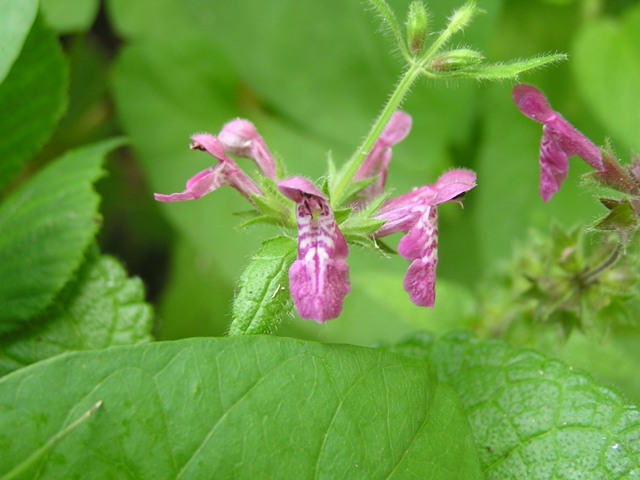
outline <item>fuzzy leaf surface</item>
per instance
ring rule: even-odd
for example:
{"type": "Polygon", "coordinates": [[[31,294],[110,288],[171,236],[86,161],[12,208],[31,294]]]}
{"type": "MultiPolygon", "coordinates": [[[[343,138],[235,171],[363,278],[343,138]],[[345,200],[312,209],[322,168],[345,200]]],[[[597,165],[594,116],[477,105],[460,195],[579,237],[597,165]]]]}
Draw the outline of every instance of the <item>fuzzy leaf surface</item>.
{"type": "Polygon", "coordinates": [[[481,341],[469,334],[446,335],[439,340],[427,335],[417,336],[398,346],[396,351],[426,359],[437,368],[439,379],[450,384],[459,395],[471,423],[483,469],[487,479],[523,478],[532,479],[563,479],[582,478],[599,479],[630,478],[640,467],[640,409],[626,404],[620,395],[595,383],[590,377],[560,362],[531,351],[517,351],[501,341],[481,341]]]}
{"type": "Polygon", "coordinates": [[[62,292],[51,309],[39,319],[28,323],[23,329],[0,339],[0,377],[22,367],[68,351],[101,349],[116,345],[126,345],[151,341],[153,314],[151,306],[144,302],[144,288],[139,278],[128,278],[126,272],[120,263],[111,257],[92,252],[75,279],[62,292]]]}
{"type": "Polygon", "coordinates": [[[233,304],[233,321],[229,333],[232,335],[254,333],[272,333],[283,318],[291,312],[292,302],[289,290],[289,268],[295,259],[297,248],[296,242],[292,239],[285,237],[278,237],[265,242],[261,248],[252,259],[240,278],[238,291],[233,304]]]}

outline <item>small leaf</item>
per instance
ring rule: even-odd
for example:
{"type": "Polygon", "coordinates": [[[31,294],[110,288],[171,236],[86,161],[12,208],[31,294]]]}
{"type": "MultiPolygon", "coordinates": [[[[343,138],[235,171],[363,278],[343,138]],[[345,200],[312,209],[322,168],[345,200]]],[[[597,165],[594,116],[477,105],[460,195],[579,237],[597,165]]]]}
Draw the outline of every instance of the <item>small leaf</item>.
{"type": "Polygon", "coordinates": [[[382,20],[382,30],[386,33],[394,37],[396,42],[396,47],[400,48],[404,55],[408,58],[408,53],[407,48],[404,42],[402,32],[393,11],[386,0],[369,0],[369,2],[373,7],[382,20]]]}
{"type": "Polygon", "coordinates": [[[617,231],[622,232],[626,231],[630,232],[636,229],[638,223],[632,206],[628,199],[619,199],[621,200],[603,198],[599,200],[609,211],[608,215],[593,227],[600,230],[617,231]]]}
{"type": "Polygon", "coordinates": [[[19,54],[30,30],[37,13],[38,5],[38,0],[22,0],[18,1],[6,1],[0,2],[0,83],[2,83],[19,54]]]}
{"type": "Polygon", "coordinates": [[[466,67],[460,67],[452,71],[433,72],[434,75],[440,77],[453,77],[470,78],[480,80],[500,80],[517,79],[520,74],[544,67],[550,66],[551,64],[566,60],[568,58],[566,54],[549,54],[527,59],[507,62],[499,62],[488,64],[473,65],[466,67]]]}
{"type": "Polygon", "coordinates": [[[289,290],[288,271],[296,256],[297,246],[295,241],[286,237],[277,237],[264,243],[243,273],[239,282],[238,291],[233,304],[233,321],[230,327],[229,335],[268,333],[274,332],[284,317],[290,314],[292,302],[289,290]]]}
{"type": "Polygon", "coordinates": [[[362,235],[371,235],[381,228],[386,222],[384,220],[380,220],[373,218],[359,218],[361,219],[346,222],[342,231],[345,235],[349,234],[362,235]]]}
{"type": "Polygon", "coordinates": [[[436,339],[428,335],[418,335],[395,347],[394,351],[426,359],[436,367],[440,380],[448,383],[457,391],[471,422],[486,479],[525,478],[530,480],[554,478],[627,478],[640,468],[640,412],[637,407],[626,405],[619,395],[597,384],[589,377],[560,362],[552,360],[532,351],[516,351],[503,342],[478,340],[469,334],[457,334],[436,339]]]}
{"type": "Polygon", "coordinates": [[[54,34],[38,17],[24,44],[22,51],[5,80],[0,86],[0,127],[0,191],[17,174],[23,163],[35,154],[50,137],[66,106],[68,83],[68,66],[58,41],[54,34]]]}
{"type": "Polygon", "coordinates": [[[127,345],[152,341],[151,332],[153,317],[152,307],[144,302],[144,288],[139,278],[128,278],[124,268],[113,258],[101,255],[95,250],[90,254],[76,277],[57,298],[54,306],[42,317],[28,324],[19,331],[5,336],[0,341],[0,376],[30,364],[68,351],[101,349],[116,345],[127,345]]]}
{"type": "Polygon", "coordinates": [[[89,471],[94,478],[214,478],[282,478],[407,479],[480,479],[477,456],[467,421],[451,388],[438,383],[424,362],[375,349],[343,345],[331,345],[267,336],[245,336],[230,338],[202,338],[68,354],[23,369],[0,379],[0,475],[6,474],[101,400],[103,406],[87,421],[72,431],[26,473],[41,478],[84,478],[89,471]]]}
{"type": "Polygon", "coordinates": [[[101,162],[106,153],[122,143],[120,140],[111,140],[72,151],[52,163],[19,189],[0,206],[0,302],[0,333],[12,330],[43,312],[49,305],[81,264],[86,250],[93,240],[99,226],[98,207],[99,198],[91,186],[102,173],[101,162]]]}

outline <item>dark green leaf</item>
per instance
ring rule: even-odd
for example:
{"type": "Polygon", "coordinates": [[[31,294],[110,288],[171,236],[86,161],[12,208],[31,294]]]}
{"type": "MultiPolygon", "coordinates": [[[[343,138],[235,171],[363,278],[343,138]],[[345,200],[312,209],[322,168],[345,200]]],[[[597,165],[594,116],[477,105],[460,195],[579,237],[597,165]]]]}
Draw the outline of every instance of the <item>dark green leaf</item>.
{"type": "Polygon", "coordinates": [[[30,364],[68,351],[100,349],[115,345],[128,345],[152,340],[151,333],[153,314],[151,307],[144,302],[144,287],[138,278],[128,278],[122,266],[113,258],[99,255],[97,251],[91,253],[74,280],[63,290],[50,310],[40,318],[29,323],[18,332],[4,336],[0,341],[0,376],[30,364]]]}
{"type": "Polygon", "coordinates": [[[292,303],[289,288],[288,274],[289,268],[295,259],[297,248],[297,244],[293,239],[285,237],[278,237],[265,242],[260,249],[252,259],[240,278],[238,289],[233,305],[233,321],[229,331],[229,335],[271,333],[275,331],[283,318],[290,314],[292,303]]]}
{"type": "Polygon", "coordinates": [[[248,336],[222,339],[197,339],[69,354],[22,369],[0,380],[0,474],[6,474],[21,464],[25,472],[43,478],[80,478],[89,472],[97,478],[134,477],[140,479],[199,478],[363,478],[480,479],[477,457],[467,422],[450,388],[437,383],[424,362],[368,348],[339,345],[334,346],[276,337],[248,336]],[[25,460],[42,445],[50,446],[50,451],[25,466],[25,460]],[[55,444],[48,443],[81,417],[86,419],[55,444]],[[99,404],[103,405],[88,418],[82,416],[99,404]]]}
{"type": "Polygon", "coordinates": [[[487,479],[524,478],[531,480],[555,478],[630,478],[640,467],[640,412],[637,407],[626,405],[621,396],[597,384],[589,377],[560,362],[552,360],[532,351],[517,351],[502,342],[478,340],[468,334],[446,336],[438,340],[428,335],[415,337],[398,346],[396,351],[426,359],[436,366],[440,379],[450,384],[458,394],[470,419],[482,465],[487,479]]]}
{"type": "Polygon", "coordinates": [[[123,142],[116,140],[111,140],[75,150],[65,155],[40,172],[5,201],[0,207],[0,303],[0,332],[9,331],[40,314],[53,300],[81,264],[86,250],[92,241],[99,227],[98,205],[99,197],[94,191],[92,184],[102,173],[101,163],[106,153],[123,142]]]}
{"type": "Polygon", "coordinates": [[[0,191],[16,175],[23,163],[36,153],[50,136],[66,105],[67,101],[68,66],[56,37],[53,33],[40,19],[36,19],[18,59],[0,87],[0,129],[0,191]]]}

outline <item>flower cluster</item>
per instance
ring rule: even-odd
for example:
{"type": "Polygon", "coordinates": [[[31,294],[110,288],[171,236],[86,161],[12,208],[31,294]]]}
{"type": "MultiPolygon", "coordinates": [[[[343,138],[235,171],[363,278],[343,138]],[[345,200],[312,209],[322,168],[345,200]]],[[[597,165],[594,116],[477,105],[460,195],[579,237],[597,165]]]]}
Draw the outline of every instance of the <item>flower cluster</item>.
{"type": "MultiPolygon", "coordinates": [[[[226,124],[217,137],[209,134],[199,134],[192,137],[191,149],[204,150],[218,160],[217,164],[197,174],[188,181],[183,192],[167,195],[155,194],[156,201],[173,202],[198,199],[224,185],[232,186],[255,205],[269,193],[260,188],[228,155],[249,158],[255,162],[264,177],[275,181],[280,195],[295,203],[295,216],[298,233],[298,256],[289,269],[289,285],[294,304],[301,318],[323,322],[337,317],[342,310],[344,299],[350,291],[349,268],[346,262],[349,251],[348,246],[326,195],[307,179],[302,177],[278,178],[276,164],[263,139],[249,121],[237,119],[226,124]]],[[[475,186],[476,175],[472,171],[458,169],[450,171],[441,176],[435,184],[422,186],[396,198],[385,200],[372,213],[373,219],[381,226],[370,234],[375,239],[399,232],[404,232],[397,251],[411,263],[404,280],[404,286],[415,305],[430,307],[434,306],[437,257],[437,206],[446,202],[460,202],[461,196],[475,186]]],[[[382,198],[393,147],[407,136],[411,128],[411,116],[399,111],[394,113],[384,130],[352,179],[365,185],[347,205],[353,212],[360,212],[377,199],[382,198]]],[[[287,223],[288,218],[280,218],[281,223],[287,223]]]]}

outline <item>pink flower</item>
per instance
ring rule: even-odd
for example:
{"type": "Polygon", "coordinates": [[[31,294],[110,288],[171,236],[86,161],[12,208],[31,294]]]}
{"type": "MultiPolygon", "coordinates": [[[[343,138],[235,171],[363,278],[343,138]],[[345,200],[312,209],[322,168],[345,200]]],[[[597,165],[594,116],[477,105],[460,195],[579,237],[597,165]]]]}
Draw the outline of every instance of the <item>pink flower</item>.
{"type": "Polygon", "coordinates": [[[217,138],[210,134],[199,134],[192,136],[191,149],[205,151],[218,160],[219,164],[200,172],[187,181],[186,188],[183,192],[168,195],[160,194],[154,194],[155,199],[162,202],[175,202],[199,199],[224,185],[229,185],[237,190],[251,201],[253,196],[262,195],[262,191],[249,176],[245,174],[235,162],[225,154],[227,153],[252,159],[259,167],[264,175],[270,178],[276,179],[276,168],[275,163],[261,136],[257,132],[252,123],[246,120],[237,119],[225,125],[217,138]]]}
{"type": "Polygon", "coordinates": [[[243,119],[236,119],[226,124],[217,137],[225,147],[225,151],[234,155],[251,159],[256,163],[261,170],[264,176],[272,179],[276,179],[276,166],[272,156],[263,139],[258,133],[256,129],[252,123],[243,119]]]}
{"type": "Polygon", "coordinates": [[[378,176],[378,180],[367,188],[363,191],[363,196],[370,199],[378,196],[383,193],[392,152],[391,147],[402,141],[409,134],[412,124],[412,120],[411,116],[401,111],[396,111],[391,118],[369,154],[366,158],[356,174],[353,180],[362,180],[378,176]]]}
{"type": "Polygon", "coordinates": [[[262,195],[260,188],[244,173],[234,161],[225,155],[224,148],[220,141],[215,137],[209,134],[200,134],[192,136],[191,149],[206,151],[218,160],[219,164],[198,173],[187,181],[186,188],[183,192],[167,195],[154,193],[155,200],[163,202],[175,202],[199,199],[224,185],[230,185],[251,201],[251,197],[255,195],[262,195]]]}
{"type": "Polygon", "coordinates": [[[314,320],[321,323],[337,317],[342,309],[344,298],[350,291],[349,270],[346,260],[348,253],[348,247],[344,237],[338,227],[327,199],[309,180],[301,177],[293,177],[278,183],[278,188],[283,195],[296,203],[296,217],[299,231],[297,260],[293,263],[289,271],[290,288],[295,307],[302,318],[314,320]]]}
{"type": "Polygon", "coordinates": [[[546,98],[539,90],[532,86],[524,84],[519,84],[514,87],[512,96],[517,106],[523,114],[543,125],[543,134],[540,149],[540,195],[544,201],[548,201],[558,191],[568,174],[568,157],[573,156],[579,156],[595,169],[601,172],[604,168],[600,149],[562,117],[558,112],[552,110],[546,98]]]}
{"type": "Polygon", "coordinates": [[[385,202],[380,209],[376,218],[387,222],[376,232],[375,237],[381,237],[402,231],[406,234],[399,243],[398,253],[411,262],[403,283],[413,303],[419,306],[433,307],[435,300],[435,285],[437,261],[437,245],[438,235],[436,206],[449,201],[460,202],[460,198],[463,194],[476,186],[476,173],[467,170],[457,169],[443,174],[434,185],[428,185],[414,189],[413,191],[385,202]]]}

